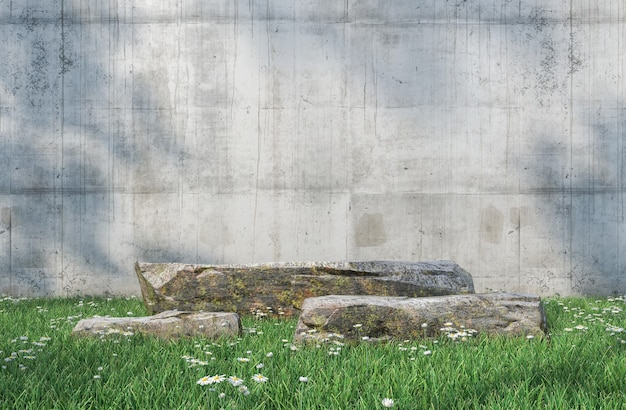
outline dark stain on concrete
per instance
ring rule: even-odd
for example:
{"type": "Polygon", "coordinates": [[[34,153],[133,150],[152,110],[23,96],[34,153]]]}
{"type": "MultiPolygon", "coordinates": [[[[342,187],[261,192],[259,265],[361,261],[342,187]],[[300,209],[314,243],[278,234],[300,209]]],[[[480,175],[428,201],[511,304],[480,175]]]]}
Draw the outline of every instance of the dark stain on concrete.
{"type": "Polygon", "coordinates": [[[356,227],[355,237],[357,247],[367,247],[378,246],[386,243],[387,239],[384,223],[383,215],[379,213],[371,213],[373,214],[366,213],[361,216],[356,227]]]}

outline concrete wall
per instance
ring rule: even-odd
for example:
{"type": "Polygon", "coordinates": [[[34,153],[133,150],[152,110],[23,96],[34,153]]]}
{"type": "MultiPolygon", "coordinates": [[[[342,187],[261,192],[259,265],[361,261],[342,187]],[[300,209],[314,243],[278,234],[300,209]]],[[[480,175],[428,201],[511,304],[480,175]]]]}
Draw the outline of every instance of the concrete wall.
{"type": "Polygon", "coordinates": [[[477,290],[500,289],[547,294],[607,294],[626,291],[626,256],[620,252],[626,241],[624,214],[626,107],[625,97],[626,7],[622,0],[449,0],[209,0],[0,1],[0,294],[49,295],[139,293],[132,262],[238,263],[293,260],[453,259],[473,274],[477,290]]]}

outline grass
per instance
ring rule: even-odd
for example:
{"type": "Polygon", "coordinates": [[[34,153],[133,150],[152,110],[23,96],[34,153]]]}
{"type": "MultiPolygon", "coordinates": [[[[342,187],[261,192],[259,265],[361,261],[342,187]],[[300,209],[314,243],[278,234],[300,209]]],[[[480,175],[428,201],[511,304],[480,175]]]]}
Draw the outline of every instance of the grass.
{"type": "Polygon", "coordinates": [[[400,409],[571,409],[625,409],[626,358],[624,298],[553,298],[545,300],[551,334],[549,340],[476,336],[465,341],[454,341],[446,338],[402,341],[377,345],[343,345],[337,342],[316,346],[296,346],[291,343],[296,321],[254,317],[243,317],[244,333],[239,339],[206,340],[201,338],[166,341],[140,335],[120,335],[103,339],[86,339],[71,337],[71,330],[79,319],[100,315],[122,316],[146,314],[142,302],[134,298],[4,299],[0,300],[0,384],[0,408],[5,409],[290,409],[383,409],[383,399],[393,399],[393,407],[400,409]],[[236,386],[227,380],[207,385],[198,384],[204,376],[221,376],[241,378],[243,384],[236,386]]]}

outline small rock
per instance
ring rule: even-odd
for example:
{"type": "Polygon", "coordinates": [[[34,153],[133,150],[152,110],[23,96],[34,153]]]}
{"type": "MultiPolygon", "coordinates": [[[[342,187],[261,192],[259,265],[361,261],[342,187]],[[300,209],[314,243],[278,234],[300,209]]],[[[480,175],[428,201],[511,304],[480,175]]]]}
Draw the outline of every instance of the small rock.
{"type": "Polygon", "coordinates": [[[72,331],[73,336],[96,336],[116,334],[125,334],[130,335],[136,333],[151,335],[167,339],[171,338],[200,336],[208,338],[218,338],[222,336],[232,337],[241,334],[241,322],[239,317],[236,313],[214,312],[165,311],[154,316],[138,317],[97,317],[80,320],[72,331]]]}

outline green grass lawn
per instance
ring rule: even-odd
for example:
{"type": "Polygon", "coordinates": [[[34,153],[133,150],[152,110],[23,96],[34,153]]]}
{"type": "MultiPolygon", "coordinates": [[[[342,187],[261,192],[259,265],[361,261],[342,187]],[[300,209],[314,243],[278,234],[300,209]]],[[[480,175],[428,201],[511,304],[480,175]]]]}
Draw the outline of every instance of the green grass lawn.
{"type": "Polygon", "coordinates": [[[243,317],[244,332],[239,339],[208,340],[199,338],[168,341],[131,334],[105,338],[84,339],[72,337],[70,332],[78,320],[96,315],[141,316],[146,314],[141,300],[117,298],[25,299],[0,298],[0,408],[7,409],[221,409],[374,409],[392,405],[395,409],[538,409],[613,409],[626,408],[626,359],[624,298],[553,298],[544,300],[551,332],[550,339],[505,338],[477,336],[463,341],[425,339],[379,344],[343,345],[337,341],[317,346],[296,346],[291,343],[296,320],[243,317]]]}

